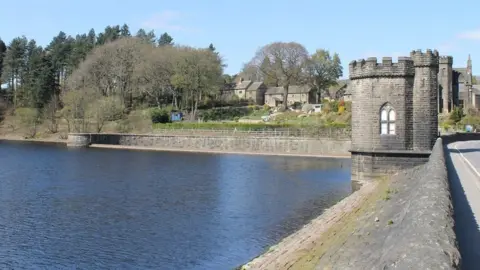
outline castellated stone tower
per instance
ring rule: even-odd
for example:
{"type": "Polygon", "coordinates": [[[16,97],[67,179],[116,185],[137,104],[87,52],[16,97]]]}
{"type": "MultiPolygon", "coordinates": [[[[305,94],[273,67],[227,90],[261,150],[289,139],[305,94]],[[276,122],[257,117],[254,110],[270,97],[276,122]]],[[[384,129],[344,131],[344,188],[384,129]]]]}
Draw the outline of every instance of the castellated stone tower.
{"type": "Polygon", "coordinates": [[[439,112],[449,113],[454,106],[453,98],[453,57],[449,56],[441,56],[439,59],[439,87],[441,95],[439,98],[439,112]]]}
{"type": "Polygon", "coordinates": [[[365,60],[352,61],[349,66],[352,94],[352,180],[369,180],[378,175],[382,175],[421,164],[428,160],[429,155],[437,136],[437,122],[438,86],[437,77],[439,61],[438,52],[428,50],[424,53],[417,51],[412,52],[410,57],[399,57],[398,62],[393,63],[391,57],[384,57],[381,63],[377,63],[377,59],[373,57],[365,60]]]}
{"type": "Polygon", "coordinates": [[[439,55],[437,51],[427,50],[424,54],[419,50],[411,52],[411,57],[413,60],[415,68],[415,77],[413,93],[413,150],[422,151],[430,151],[433,147],[438,136],[438,82],[439,60],[439,55]]]}

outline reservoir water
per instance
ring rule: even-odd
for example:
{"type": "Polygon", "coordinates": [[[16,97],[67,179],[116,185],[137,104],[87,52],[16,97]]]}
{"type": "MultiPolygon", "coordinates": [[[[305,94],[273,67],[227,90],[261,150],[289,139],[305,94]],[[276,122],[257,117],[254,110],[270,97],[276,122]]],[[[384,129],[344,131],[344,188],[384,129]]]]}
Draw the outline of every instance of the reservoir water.
{"type": "Polygon", "coordinates": [[[61,146],[0,142],[0,269],[227,269],[231,269],[248,261],[302,226],[352,192],[349,159],[333,159],[154,152],[95,149],[71,150],[61,146]]]}

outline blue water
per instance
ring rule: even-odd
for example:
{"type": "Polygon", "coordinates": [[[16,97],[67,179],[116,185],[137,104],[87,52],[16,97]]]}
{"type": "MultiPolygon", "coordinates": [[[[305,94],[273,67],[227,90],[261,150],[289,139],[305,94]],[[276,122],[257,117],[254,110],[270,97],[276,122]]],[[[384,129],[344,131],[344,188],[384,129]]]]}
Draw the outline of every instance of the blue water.
{"type": "Polygon", "coordinates": [[[236,155],[148,152],[97,149],[69,150],[62,146],[19,144],[0,142],[0,269],[34,268],[87,269],[231,269],[246,262],[297,229],[352,192],[350,177],[350,160],[236,155]]]}

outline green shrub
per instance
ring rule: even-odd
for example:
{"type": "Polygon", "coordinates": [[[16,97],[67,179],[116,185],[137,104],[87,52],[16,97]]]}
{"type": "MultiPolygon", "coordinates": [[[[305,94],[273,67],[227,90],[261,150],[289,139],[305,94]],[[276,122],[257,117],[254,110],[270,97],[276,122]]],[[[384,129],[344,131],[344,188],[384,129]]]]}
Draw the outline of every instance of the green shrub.
{"type": "Polygon", "coordinates": [[[234,118],[240,118],[248,115],[254,111],[254,107],[249,106],[247,107],[235,107],[215,108],[211,109],[202,111],[200,113],[200,117],[205,121],[218,121],[227,120],[231,121],[236,119],[234,118]]]}
{"type": "Polygon", "coordinates": [[[156,108],[152,108],[150,111],[151,119],[152,123],[170,123],[171,121],[170,117],[170,113],[168,110],[164,109],[156,108]]]}
{"type": "Polygon", "coordinates": [[[455,122],[453,123],[457,123],[460,122],[465,115],[463,111],[463,108],[459,107],[455,107],[452,111],[449,118],[451,118],[449,119],[455,122]]]}

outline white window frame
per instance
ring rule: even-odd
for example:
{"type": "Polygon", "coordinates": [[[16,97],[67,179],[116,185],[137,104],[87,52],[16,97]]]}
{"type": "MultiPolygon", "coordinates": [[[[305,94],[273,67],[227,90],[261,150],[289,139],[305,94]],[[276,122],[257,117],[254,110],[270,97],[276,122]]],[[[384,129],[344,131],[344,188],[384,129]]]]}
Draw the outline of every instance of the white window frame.
{"type": "Polygon", "coordinates": [[[380,134],[383,135],[395,135],[396,133],[396,112],[391,105],[387,104],[385,104],[385,105],[381,107],[380,114],[380,134]]]}

